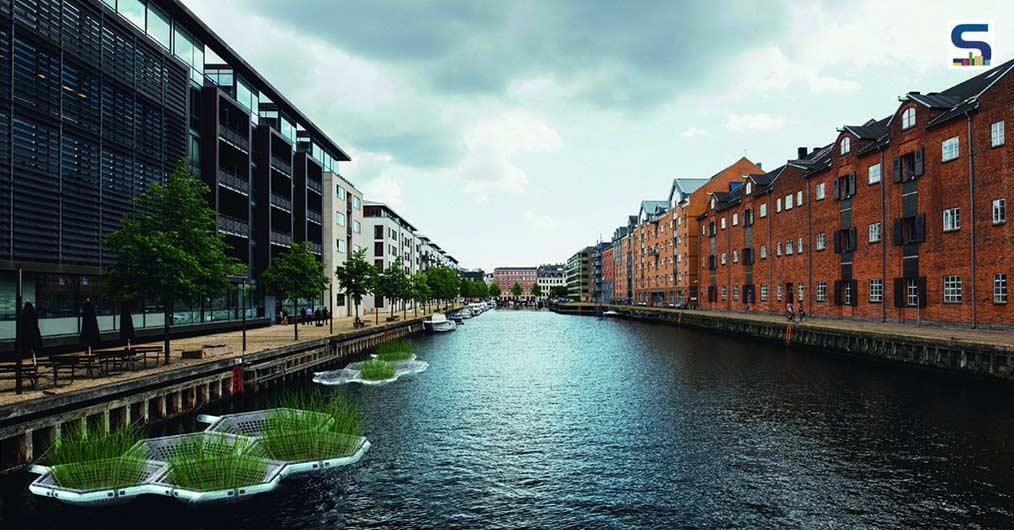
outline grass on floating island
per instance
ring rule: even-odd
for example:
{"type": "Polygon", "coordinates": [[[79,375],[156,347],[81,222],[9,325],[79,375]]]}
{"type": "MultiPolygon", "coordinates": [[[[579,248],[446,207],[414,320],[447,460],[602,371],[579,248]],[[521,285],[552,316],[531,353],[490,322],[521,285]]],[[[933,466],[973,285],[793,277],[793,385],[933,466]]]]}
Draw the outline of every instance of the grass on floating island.
{"type": "Polygon", "coordinates": [[[274,403],[277,408],[270,413],[262,437],[262,442],[269,457],[274,459],[292,462],[338,458],[354,454],[363,443],[359,438],[362,434],[362,413],[360,408],[348,398],[337,394],[326,394],[315,388],[311,390],[289,391],[274,403]]]}
{"type": "Polygon", "coordinates": [[[138,484],[143,480],[147,467],[144,451],[136,445],[141,438],[140,430],[133,427],[125,427],[107,433],[102,430],[94,429],[89,430],[83,429],[69,430],[58,437],[54,445],[47,454],[47,460],[52,469],[53,480],[60,487],[83,490],[104,489],[113,489],[138,484]]]}
{"type": "Polygon", "coordinates": [[[187,441],[176,448],[175,453],[168,461],[169,466],[168,481],[177,487],[198,491],[211,491],[233,489],[259,483],[264,480],[267,470],[267,462],[248,453],[249,443],[245,441],[212,434],[206,434],[187,441]]]}
{"type": "Polygon", "coordinates": [[[378,358],[365,361],[360,364],[360,375],[363,380],[374,381],[390,379],[394,377],[396,369],[393,363],[382,360],[378,358]]]}
{"type": "Polygon", "coordinates": [[[378,359],[388,362],[393,362],[410,360],[414,353],[414,344],[410,341],[402,339],[394,339],[379,344],[376,348],[376,354],[378,359]]]}

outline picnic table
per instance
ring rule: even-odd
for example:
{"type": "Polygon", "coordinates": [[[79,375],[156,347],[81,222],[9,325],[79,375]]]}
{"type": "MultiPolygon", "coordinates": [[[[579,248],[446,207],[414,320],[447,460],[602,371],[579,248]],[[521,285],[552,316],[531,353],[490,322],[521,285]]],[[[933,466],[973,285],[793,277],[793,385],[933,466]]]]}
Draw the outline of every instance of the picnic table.
{"type": "Polygon", "coordinates": [[[129,346],[129,347],[93,350],[89,353],[81,352],[51,356],[50,361],[61,368],[74,370],[79,369],[85,370],[89,377],[93,377],[96,369],[106,373],[130,370],[134,368],[137,362],[141,362],[144,368],[148,368],[148,359],[153,358],[154,366],[158,366],[163,350],[161,346],[129,346]]]}

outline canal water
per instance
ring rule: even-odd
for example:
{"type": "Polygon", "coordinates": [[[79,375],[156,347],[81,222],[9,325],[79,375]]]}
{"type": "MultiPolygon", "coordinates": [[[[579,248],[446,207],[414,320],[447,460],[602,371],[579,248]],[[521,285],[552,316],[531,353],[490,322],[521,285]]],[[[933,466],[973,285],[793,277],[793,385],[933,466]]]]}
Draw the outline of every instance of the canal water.
{"type": "MultiPolygon", "coordinates": [[[[384,387],[337,387],[362,403],[367,414],[367,435],[374,446],[359,464],[312,477],[285,479],[280,489],[245,502],[196,508],[160,497],[144,497],[115,508],[81,509],[27,494],[27,473],[0,478],[0,529],[155,528],[189,529],[273,528],[634,528],[638,527],[757,528],[901,528],[1014,527],[1014,418],[1011,387],[845,357],[658,325],[538,312],[501,310],[484,314],[453,333],[417,338],[419,357],[431,363],[428,371],[384,387]]],[[[170,433],[197,428],[191,420],[169,425],[170,433]]]]}

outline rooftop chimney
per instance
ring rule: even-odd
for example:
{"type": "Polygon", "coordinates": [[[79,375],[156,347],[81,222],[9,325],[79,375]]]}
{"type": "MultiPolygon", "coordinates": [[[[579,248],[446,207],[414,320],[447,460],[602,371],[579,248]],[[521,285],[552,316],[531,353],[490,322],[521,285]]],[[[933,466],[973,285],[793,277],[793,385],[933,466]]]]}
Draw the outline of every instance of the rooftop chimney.
{"type": "Polygon", "coordinates": [[[797,159],[805,159],[808,153],[808,148],[806,147],[798,147],[797,150],[797,159]]]}
{"type": "Polygon", "coordinates": [[[763,168],[762,162],[761,162],[757,162],[756,164],[758,168],[764,169],[763,168]]]}

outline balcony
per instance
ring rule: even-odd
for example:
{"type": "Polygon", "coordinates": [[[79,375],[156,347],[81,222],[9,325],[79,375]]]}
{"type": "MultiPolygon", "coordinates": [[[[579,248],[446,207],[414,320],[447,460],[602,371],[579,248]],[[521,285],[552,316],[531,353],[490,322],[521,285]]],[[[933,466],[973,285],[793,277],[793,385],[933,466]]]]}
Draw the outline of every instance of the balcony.
{"type": "Polygon", "coordinates": [[[249,183],[248,179],[229,170],[219,168],[218,173],[218,184],[226,188],[244,195],[249,195],[249,183]]]}
{"type": "Polygon", "coordinates": [[[306,182],[307,182],[307,188],[314,191],[319,194],[322,194],[323,187],[321,182],[317,181],[312,178],[308,178],[306,182]]]}
{"type": "Polygon", "coordinates": [[[322,225],[322,216],[321,212],[316,211],[308,209],[306,213],[306,218],[311,221],[317,223],[315,224],[322,225]]]}
{"type": "Polygon", "coordinates": [[[219,232],[238,237],[249,238],[249,227],[246,221],[228,216],[220,215],[219,214],[217,224],[219,232]]]}
{"type": "Polygon", "coordinates": [[[290,234],[285,233],[272,230],[270,234],[270,244],[277,245],[287,247],[291,244],[292,238],[290,234]]]}
{"type": "Polygon", "coordinates": [[[272,193],[270,199],[270,203],[274,206],[289,213],[293,212],[292,211],[292,201],[280,194],[276,193],[272,193]]]}
{"type": "Polygon", "coordinates": [[[272,167],[290,177],[292,173],[292,167],[290,162],[274,154],[272,154],[270,162],[271,167],[272,167]]]}
{"type": "Polygon", "coordinates": [[[220,138],[246,152],[249,150],[249,141],[247,136],[230,128],[226,125],[220,124],[218,128],[220,138]]]}
{"type": "Polygon", "coordinates": [[[321,257],[322,253],[322,245],[318,243],[308,242],[307,245],[310,252],[321,257]]]}

